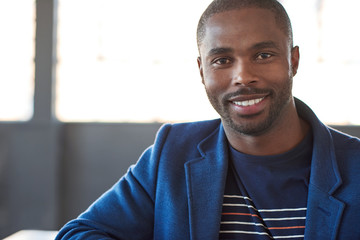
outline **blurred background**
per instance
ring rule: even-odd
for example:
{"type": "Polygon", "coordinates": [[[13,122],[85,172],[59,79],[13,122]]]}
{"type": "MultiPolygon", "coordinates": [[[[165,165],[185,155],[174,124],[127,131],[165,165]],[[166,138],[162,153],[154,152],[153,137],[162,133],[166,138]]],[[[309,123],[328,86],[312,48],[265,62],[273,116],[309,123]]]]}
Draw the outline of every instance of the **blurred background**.
{"type": "MultiPolygon", "coordinates": [[[[217,117],[206,97],[197,68],[196,28],[198,19],[211,0],[140,0],[136,1],[108,0],[0,0],[0,235],[0,239],[22,229],[56,230],[86,209],[88,205],[122,176],[130,165],[136,162],[142,151],[152,143],[156,132],[162,123],[203,120],[217,117]]],[[[293,26],[295,44],[300,46],[301,59],[298,74],[294,79],[294,95],[310,105],[321,120],[334,127],[353,135],[360,136],[360,116],[357,97],[360,81],[357,71],[360,67],[359,49],[360,33],[356,25],[359,19],[357,12],[360,7],[360,2],[356,0],[333,1],[329,0],[282,0],[283,4],[289,13],[293,26]]]]}

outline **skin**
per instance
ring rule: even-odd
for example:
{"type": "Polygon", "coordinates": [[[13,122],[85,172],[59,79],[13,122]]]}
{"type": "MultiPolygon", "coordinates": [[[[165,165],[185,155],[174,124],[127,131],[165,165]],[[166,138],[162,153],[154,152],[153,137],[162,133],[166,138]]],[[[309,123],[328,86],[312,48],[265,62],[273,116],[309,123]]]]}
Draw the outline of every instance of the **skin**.
{"type": "Polygon", "coordinates": [[[198,62],[201,77],[210,102],[221,117],[226,135],[231,145],[237,150],[244,153],[259,156],[280,154],[293,148],[304,138],[309,127],[307,123],[298,117],[292,93],[292,78],[297,72],[299,61],[299,48],[290,46],[289,38],[277,25],[273,14],[270,10],[257,8],[248,8],[239,10],[233,10],[213,15],[206,24],[206,33],[204,39],[199,48],[200,55],[198,62]],[[239,102],[254,105],[248,106],[238,106],[239,102]]]}

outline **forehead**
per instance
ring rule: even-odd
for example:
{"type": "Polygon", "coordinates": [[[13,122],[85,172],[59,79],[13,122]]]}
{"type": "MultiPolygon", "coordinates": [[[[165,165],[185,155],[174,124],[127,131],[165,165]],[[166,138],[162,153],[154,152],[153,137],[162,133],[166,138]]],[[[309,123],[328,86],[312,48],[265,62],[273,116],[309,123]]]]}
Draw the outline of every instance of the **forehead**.
{"type": "Polygon", "coordinates": [[[279,45],[287,45],[289,40],[287,35],[281,30],[276,21],[275,14],[271,10],[259,8],[243,8],[245,9],[227,11],[215,14],[208,19],[205,26],[205,35],[200,48],[225,47],[241,46],[244,47],[263,42],[273,42],[279,45]]]}

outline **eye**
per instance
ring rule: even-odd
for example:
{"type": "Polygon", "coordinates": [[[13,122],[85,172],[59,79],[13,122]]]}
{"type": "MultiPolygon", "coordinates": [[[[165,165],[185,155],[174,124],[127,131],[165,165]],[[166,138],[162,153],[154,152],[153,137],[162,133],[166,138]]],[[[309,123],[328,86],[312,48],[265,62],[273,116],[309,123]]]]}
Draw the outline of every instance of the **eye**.
{"type": "Polygon", "coordinates": [[[231,60],[228,58],[218,58],[214,60],[213,63],[218,65],[222,65],[231,63],[231,60]]]}
{"type": "Polygon", "coordinates": [[[268,53],[260,53],[256,56],[256,60],[264,60],[269,58],[273,56],[272,54],[268,53]]]}

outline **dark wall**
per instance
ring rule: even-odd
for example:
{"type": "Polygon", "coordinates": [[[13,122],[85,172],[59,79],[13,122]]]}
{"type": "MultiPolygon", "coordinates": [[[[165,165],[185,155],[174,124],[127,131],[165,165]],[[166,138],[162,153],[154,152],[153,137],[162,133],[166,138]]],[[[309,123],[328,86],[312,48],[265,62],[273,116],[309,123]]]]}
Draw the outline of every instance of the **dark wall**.
{"type": "Polygon", "coordinates": [[[58,189],[57,187],[59,178],[58,171],[58,129],[54,126],[23,123],[16,124],[0,124],[0,238],[1,238],[21,229],[28,228],[37,228],[50,229],[55,227],[58,223],[58,204],[61,200],[58,195],[58,189]]]}

